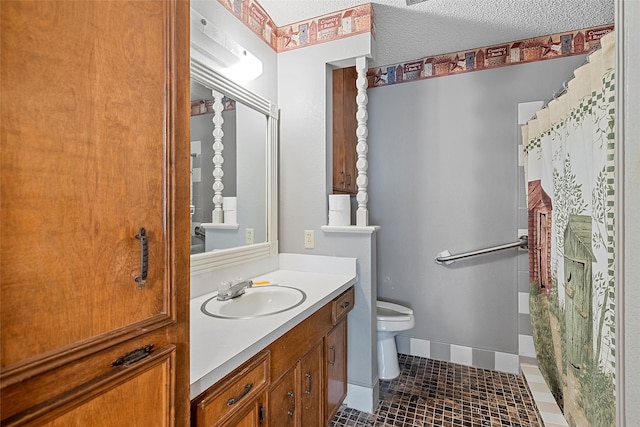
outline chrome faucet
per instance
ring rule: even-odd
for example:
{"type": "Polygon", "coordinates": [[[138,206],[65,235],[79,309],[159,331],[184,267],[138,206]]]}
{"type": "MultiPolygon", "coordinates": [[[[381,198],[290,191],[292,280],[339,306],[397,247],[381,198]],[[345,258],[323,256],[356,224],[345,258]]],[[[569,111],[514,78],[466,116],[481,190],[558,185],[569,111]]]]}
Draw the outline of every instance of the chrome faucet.
{"type": "Polygon", "coordinates": [[[250,280],[245,281],[241,280],[237,280],[232,282],[222,282],[218,287],[218,291],[217,300],[224,301],[238,297],[245,293],[245,290],[253,286],[253,282],[250,280]]]}
{"type": "Polygon", "coordinates": [[[194,235],[200,237],[204,239],[206,236],[206,234],[202,226],[198,226],[194,227],[194,235]]]}

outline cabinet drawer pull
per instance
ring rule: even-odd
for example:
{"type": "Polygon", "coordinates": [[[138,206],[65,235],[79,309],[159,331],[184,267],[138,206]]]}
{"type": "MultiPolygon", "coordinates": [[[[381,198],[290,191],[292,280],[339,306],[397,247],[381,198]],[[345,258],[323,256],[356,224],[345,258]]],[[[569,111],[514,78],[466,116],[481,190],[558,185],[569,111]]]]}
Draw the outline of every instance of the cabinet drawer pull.
{"type": "Polygon", "coordinates": [[[140,241],[141,250],[140,265],[140,276],[136,277],[135,280],[138,284],[138,288],[143,289],[145,286],[148,274],[148,240],[145,228],[141,227],[138,234],[134,237],[140,241]]]}
{"type": "Polygon", "coordinates": [[[348,313],[355,308],[355,297],[353,287],[351,287],[338,297],[333,300],[332,307],[332,324],[335,325],[342,319],[345,318],[348,313]]]}
{"type": "Polygon", "coordinates": [[[227,400],[227,406],[231,406],[235,404],[241,400],[245,395],[247,395],[252,388],[253,387],[253,383],[248,383],[250,384],[246,384],[242,393],[236,397],[235,398],[231,398],[227,400]]]}
{"type": "Polygon", "coordinates": [[[291,410],[287,412],[288,416],[292,417],[294,415],[295,409],[295,397],[293,392],[291,391],[290,391],[286,394],[289,396],[291,405],[291,410]]]}
{"type": "Polygon", "coordinates": [[[330,355],[329,362],[327,362],[331,365],[335,365],[336,354],[336,350],[334,345],[332,345],[329,347],[330,355]]]}
{"type": "Polygon", "coordinates": [[[307,372],[305,375],[307,384],[305,392],[305,394],[310,395],[312,390],[312,377],[311,373],[307,372]]]}
{"type": "Polygon", "coordinates": [[[128,367],[148,357],[152,353],[154,345],[153,344],[149,344],[142,347],[138,348],[119,357],[114,361],[112,362],[112,366],[115,367],[121,366],[122,367],[128,367]]]}

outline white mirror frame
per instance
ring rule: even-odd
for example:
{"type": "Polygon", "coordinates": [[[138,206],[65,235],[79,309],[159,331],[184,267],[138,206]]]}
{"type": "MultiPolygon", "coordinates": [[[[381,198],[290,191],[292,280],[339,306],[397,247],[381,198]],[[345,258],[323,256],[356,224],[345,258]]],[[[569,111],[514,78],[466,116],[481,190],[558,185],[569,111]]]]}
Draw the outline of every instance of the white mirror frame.
{"type": "Polygon", "coordinates": [[[267,217],[267,242],[191,255],[191,274],[198,274],[269,257],[278,254],[277,226],[278,222],[277,210],[278,202],[277,188],[278,176],[277,160],[278,156],[278,125],[279,113],[277,105],[262,97],[246,89],[201,63],[191,58],[191,79],[207,87],[223,93],[233,99],[267,116],[267,140],[266,155],[267,163],[266,167],[267,177],[266,183],[267,197],[266,213],[267,217]]]}

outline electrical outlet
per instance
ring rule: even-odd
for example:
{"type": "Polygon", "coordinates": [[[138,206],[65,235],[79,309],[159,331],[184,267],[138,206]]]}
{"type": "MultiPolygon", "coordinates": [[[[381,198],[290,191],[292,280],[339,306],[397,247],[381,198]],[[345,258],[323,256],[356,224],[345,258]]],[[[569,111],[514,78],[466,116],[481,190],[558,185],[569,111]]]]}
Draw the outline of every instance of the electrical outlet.
{"type": "Polygon", "coordinates": [[[192,171],[192,182],[197,183],[195,182],[199,183],[202,181],[201,172],[201,168],[193,168],[192,171]]]}
{"type": "Polygon", "coordinates": [[[305,230],[304,233],[304,247],[307,249],[313,249],[314,247],[314,231],[312,230],[305,230]]]}
{"type": "Polygon", "coordinates": [[[248,228],[246,229],[245,242],[247,244],[254,244],[254,229],[252,228],[248,228]]]}

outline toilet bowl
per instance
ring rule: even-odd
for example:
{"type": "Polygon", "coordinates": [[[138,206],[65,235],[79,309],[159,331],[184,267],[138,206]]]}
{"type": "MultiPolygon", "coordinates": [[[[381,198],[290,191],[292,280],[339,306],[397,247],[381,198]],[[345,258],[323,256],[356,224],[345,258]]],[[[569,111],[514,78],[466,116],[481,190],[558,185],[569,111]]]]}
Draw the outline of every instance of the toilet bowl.
{"type": "Polygon", "coordinates": [[[395,337],[398,332],[412,329],[415,325],[415,319],[413,314],[413,310],[398,304],[382,301],[377,301],[377,345],[378,377],[382,380],[390,380],[398,377],[400,372],[397,355],[397,351],[395,337]]]}

